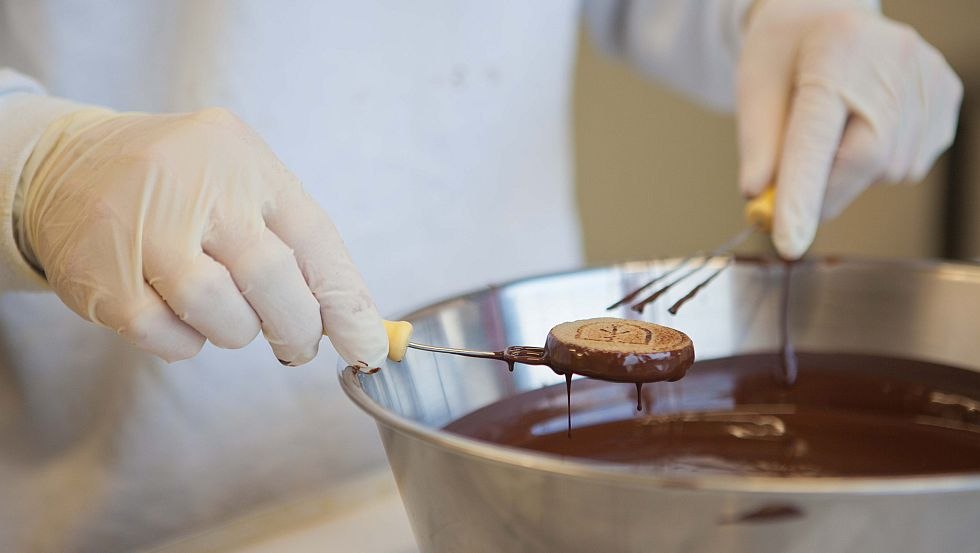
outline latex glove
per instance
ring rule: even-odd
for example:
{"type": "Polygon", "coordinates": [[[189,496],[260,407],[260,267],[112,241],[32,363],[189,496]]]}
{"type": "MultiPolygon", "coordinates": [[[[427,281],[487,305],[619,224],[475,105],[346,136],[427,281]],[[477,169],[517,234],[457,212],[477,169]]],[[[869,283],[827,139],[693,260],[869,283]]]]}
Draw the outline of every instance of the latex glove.
{"type": "Polygon", "coordinates": [[[350,364],[378,366],[387,354],[387,338],[378,313],[332,222],[251,128],[223,109],[211,109],[183,115],[116,114],[102,109],[86,109],[56,120],[44,133],[22,174],[17,222],[18,242],[27,259],[42,269],[50,285],[67,306],[86,319],[109,328],[137,346],[172,362],[198,353],[206,338],[219,347],[238,348],[250,342],[261,329],[280,362],[296,366],[314,358],[325,328],[337,350],[350,364]]]}
{"type": "Polygon", "coordinates": [[[752,198],[774,183],[776,191],[772,239],[778,251],[787,258],[799,258],[812,244],[820,219],[835,217],[873,182],[920,180],[953,140],[962,93],[962,84],[939,52],[906,25],[890,21],[855,0],[758,0],[749,16],[737,72],[737,109],[741,162],[740,182],[743,193],[752,198]]]}

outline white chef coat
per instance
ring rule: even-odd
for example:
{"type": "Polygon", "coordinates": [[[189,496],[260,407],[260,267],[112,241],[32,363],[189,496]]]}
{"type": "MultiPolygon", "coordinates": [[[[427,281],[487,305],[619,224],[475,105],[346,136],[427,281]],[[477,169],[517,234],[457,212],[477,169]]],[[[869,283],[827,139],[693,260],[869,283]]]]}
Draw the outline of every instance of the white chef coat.
{"type": "MultiPolygon", "coordinates": [[[[336,356],[325,345],[316,361],[299,368],[282,368],[261,338],[237,352],[207,347],[196,358],[169,365],[130,347],[112,333],[77,318],[52,294],[22,292],[39,286],[13,244],[9,223],[12,198],[24,162],[47,123],[81,103],[152,112],[188,111],[208,106],[228,107],[258,131],[334,219],[382,312],[392,317],[437,298],[527,274],[573,267],[581,263],[570,159],[569,91],[580,8],[571,0],[471,1],[75,0],[0,0],[0,72],[0,348],[0,551],[115,552],[166,541],[299,494],[329,493],[358,474],[384,465],[373,423],[342,396],[335,378],[336,356]]],[[[731,105],[732,69],[746,0],[663,0],[647,2],[596,2],[585,7],[598,42],[674,86],[718,107],[731,105]]]]}

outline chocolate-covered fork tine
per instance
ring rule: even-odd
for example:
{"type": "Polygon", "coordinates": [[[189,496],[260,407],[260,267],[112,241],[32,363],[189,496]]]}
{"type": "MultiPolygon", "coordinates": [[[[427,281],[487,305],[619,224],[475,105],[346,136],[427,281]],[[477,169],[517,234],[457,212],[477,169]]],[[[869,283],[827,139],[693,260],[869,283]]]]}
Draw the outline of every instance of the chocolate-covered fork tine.
{"type": "Polygon", "coordinates": [[[606,308],[606,310],[612,310],[617,308],[632,301],[642,292],[654,284],[668,277],[689,263],[689,262],[703,254],[699,253],[686,257],[670,269],[660,275],[653,278],[641,286],[606,308]]]}
{"type": "Polygon", "coordinates": [[[612,310],[635,300],[644,290],[670,276],[685,267],[691,266],[684,273],[631,306],[632,310],[641,314],[645,307],[656,300],[680,282],[684,281],[711,263],[714,259],[725,258],[724,263],[707,277],[696,285],[685,295],[667,310],[674,316],[681,306],[693,297],[734,262],[733,250],[737,247],[756,231],[770,232],[771,226],[774,192],[771,188],[750,202],[745,207],[745,216],[750,226],[744,229],[706,256],[700,253],[685,258],[665,272],[653,278],[608,307],[607,310],[612,310]],[[701,260],[690,266],[690,262],[696,258],[701,260]]]}
{"type": "MultiPolygon", "coordinates": [[[[632,310],[641,313],[646,306],[660,297],[677,284],[685,280],[706,266],[716,258],[727,257],[726,262],[710,276],[692,289],[693,293],[703,288],[722,271],[729,266],[733,257],[732,250],[746,240],[757,228],[750,227],[745,229],[728,241],[720,246],[710,254],[702,257],[701,261],[697,263],[690,269],[674,280],[668,283],[632,306],[632,310]]],[[[676,309],[670,313],[676,315],[676,309]]],[[[689,294],[692,298],[694,294],[689,294]]]]}

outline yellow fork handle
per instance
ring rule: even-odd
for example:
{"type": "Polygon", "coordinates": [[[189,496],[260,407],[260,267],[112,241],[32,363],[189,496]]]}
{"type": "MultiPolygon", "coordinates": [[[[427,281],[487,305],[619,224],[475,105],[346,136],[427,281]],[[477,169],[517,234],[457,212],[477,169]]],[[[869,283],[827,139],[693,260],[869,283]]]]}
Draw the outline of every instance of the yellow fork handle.
{"type": "Polygon", "coordinates": [[[388,336],[389,344],[388,358],[393,361],[398,362],[402,361],[406,352],[413,330],[412,324],[406,321],[391,321],[385,320],[383,323],[388,336]]]}
{"type": "Polygon", "coordinates": [[[775,191],[774,187],[769,187],[763,192],[746,203],[744,211],[744,215],[748,223],[767,233],[771,233],[774,205],[774,199],[775,191]]]}
{"type": "Polygon", "coordinates": [[[398,363],[404,358],[413,330],[413,326],[408,321],[392,321],[384,320],[383,323],[388,337],[389,347],[387,358],[398,363]]]}

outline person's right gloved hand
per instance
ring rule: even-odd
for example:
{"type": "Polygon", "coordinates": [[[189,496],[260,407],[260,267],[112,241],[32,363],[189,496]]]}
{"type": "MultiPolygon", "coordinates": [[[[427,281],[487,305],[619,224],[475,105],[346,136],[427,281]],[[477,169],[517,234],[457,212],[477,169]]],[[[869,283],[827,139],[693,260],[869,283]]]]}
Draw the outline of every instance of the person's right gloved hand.
{"type": "Polygon", "coordinates": [[[878,3],[872,0],[754,0],[748,19],[738,68],[737,93],[742,192],[752,198],[774,184],[773,242],[781,256],[792,259],[802,256],[812,244],[821,218],[834,218],[874,182],[919,181],[954,139],[963,85],[940,53],[908,26],[887,19],[871,8],[878,3]]]}
{"type": "Polygon", "coordinates": [[[194,356],[207,340],[222,348],[239,348],[250,342],[261,329],[281,363],[297,366],[314,358],[325,329],[339,354],[350,364],[377,367],[387,354],[387,338],[379,315],[332,222],[251,128],[223,109],[211,109],[183,115],[118,114],[102,109],[85,109],[56,120],[45,131],[25,167],[15,207],[15,230],[23,255],[40,270],[65,304],[84,318],[113,330],[135,345],[172,362],[194,356]]]}

